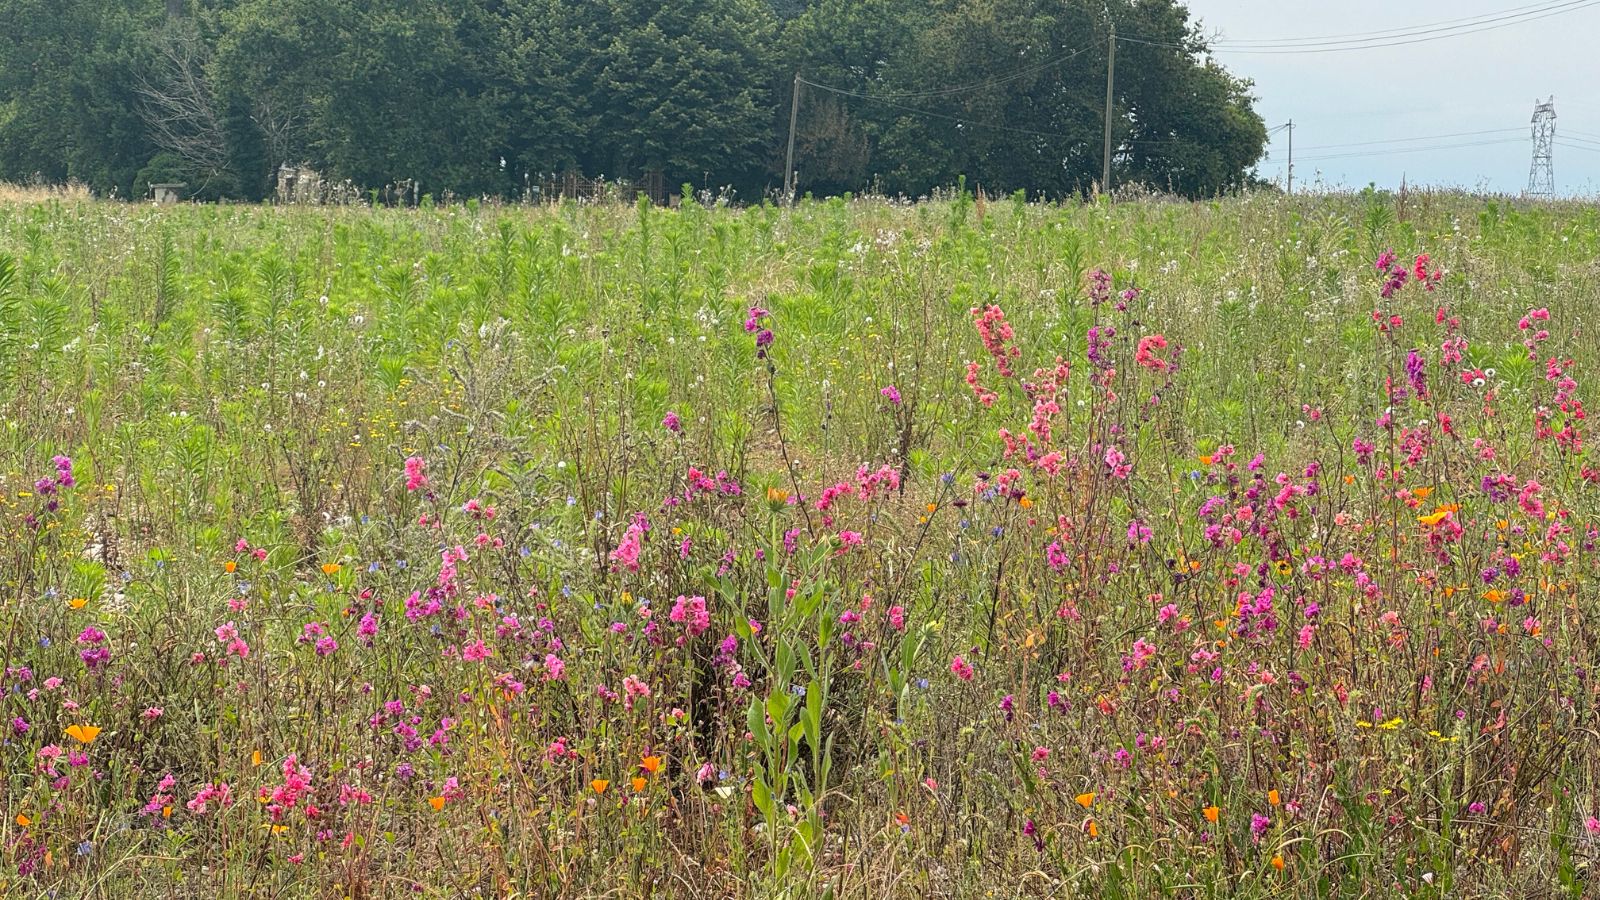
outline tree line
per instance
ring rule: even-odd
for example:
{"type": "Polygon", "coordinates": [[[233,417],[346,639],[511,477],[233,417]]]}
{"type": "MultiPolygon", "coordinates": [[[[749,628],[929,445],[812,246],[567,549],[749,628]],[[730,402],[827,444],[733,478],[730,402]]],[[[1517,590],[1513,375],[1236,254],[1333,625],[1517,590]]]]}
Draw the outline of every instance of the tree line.
{"type": "Polygon", "coordinates": [[[782,188],[795,72],[804,76],[794,144],[799,190],[823,193],[868,189],[916,196],[964,176],[990,190],[1061,196],[1089,191],[1101,175],[1108,27],[1139,40],[1118,44],[1113,108],[1114,178],[1192,196],[1211,195],[1247,184],[1267,139],[1247,83],[1209,60],[1200,30],[1177,0],[307,0],[0,0],[9,47],[0,52],[0,180],[82,181],[98,192],[137,197],[152,182],[183,181],[201,198],[259,199],[269,194],[279,164],[308,165],[328,177],[370,187],[412,178],[428,193],[516,196],[543,173],[574,171],[617,179],[660,170],[667,184],[733,188],[745,200],[782,188]]]}

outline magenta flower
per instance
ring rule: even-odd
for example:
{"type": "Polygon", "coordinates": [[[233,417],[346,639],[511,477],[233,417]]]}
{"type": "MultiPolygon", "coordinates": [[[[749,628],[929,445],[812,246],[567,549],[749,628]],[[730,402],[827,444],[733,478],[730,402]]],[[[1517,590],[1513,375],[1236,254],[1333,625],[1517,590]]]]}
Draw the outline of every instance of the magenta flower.
{"type": "Polygon", "coordinates": [[[960,655],[956,655],[952,660],[950,664],[950,671],[958,677],[965,681],[971,681],[975,673],[973,667],[960,655]]]}

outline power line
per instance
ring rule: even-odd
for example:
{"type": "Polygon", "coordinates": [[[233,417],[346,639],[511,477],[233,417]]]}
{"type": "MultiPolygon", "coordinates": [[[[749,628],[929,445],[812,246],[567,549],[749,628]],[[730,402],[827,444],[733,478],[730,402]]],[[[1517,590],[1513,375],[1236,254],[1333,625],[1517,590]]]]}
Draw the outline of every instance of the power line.
{"type": "Polygon", "coordinates": [[[1219,43],[1230,45],[1286,44],[1295,43],[1343,43],[1361,40],[1374,40],[1386,36],[1403,37],[1417,31],[1448,27],[1463,27],[1544,10],[1552,6],[1566,5],[1574,0],[1558,0],[1555,4],[1546,1],[1518,7],[1432,23],[1339,34],[1276,39],[1234,39],[1220,38],[1219,43]]]}
{"type": "Polygon", "coordinates": [[[1430,152],[1517,143],[1523,142],[1518,138],[1509,138],[1496,140],[1466,142],[1418,147],[1329,154],[1307,157],[1303,157],[1302,161],[1316,161],[1377,156],[1384,156],[1420,152],[1430,152]]]}
{"type": "Polygon", "coordinates": [[[1275,45],[1241,46],[1221,41],[1202,47],[1170,42],[1118,36],[1117,40],[1121,42],[1176,49],[1187,51],[1198,50],[1208,53],[1268,55],[1297,54],[1315,54],[1405,46],[1495,30],[1600,5],[1600,0],[1566,0],[1562,4],[1495,24],[1486,20],[1475,25],[1420,29],[1407,34],[1361,42],[1330,42],[1325,45],[1296,45],[1285,40],[1275,45]]]}
{"type": "Polygon", "coordinates": [[[1591,146],[1574,143],[1562,138],[1558,137],[1554,139],[1554,143],[1565,148],[1596,153],[1600,153],[1600,146],[1591,146]]]}
{"type": "Polygon", "coordinates": [[[1071,135],[1018,128],[999,124],[976,121],[964,116],[954,116],[897,103],[882,96],[849,91],[813,82],[800,77],[801,83],[811,87],[841,95],[870,100],[887,106],[937,119],[951,121],[964,126],[993,129],[1034,136],[1059,139],[1072,137],[1071,135]]]}
{"type": "Polygon", "coordinates": [[[1424,136],[1369,141],[1340,144],[1317,145],[1301,148],[1308,150],[1338,149],[1350,147],[1358,147],[1379,145],[1384,144],[1434,140],[1457,137],[1476,136],[1517,132],[1523,132],[1524,128],[1507,128],[1478,131],[1462,132],[1424,136]]]}
{"type": "Polygon", "coordinates": [[[923,91],[891,92],[875,92],[859,91],[824,85],[801,79],[804,84],[839,94],[867,99],[880,100],[920,99],[947,96],[997,86],[1055,66],[1072,59],[1084,52],[1086,48],[1079,48],[1063,55],[1028,66],[1005,75],[995,76],[984,81],[923,91]]]}

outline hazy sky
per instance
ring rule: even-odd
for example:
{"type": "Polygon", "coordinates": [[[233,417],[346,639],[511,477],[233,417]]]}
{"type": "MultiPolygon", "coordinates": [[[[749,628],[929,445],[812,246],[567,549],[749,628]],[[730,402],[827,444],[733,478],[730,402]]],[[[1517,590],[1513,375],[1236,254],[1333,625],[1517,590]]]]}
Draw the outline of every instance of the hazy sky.
{"type": "MultiPolygon", "coordinates": [[[[1261,113],[1270,129],[1293,118],[1296,186],[1320,180],[1327,185],[1395,187],[1402,181],[1519,193],[1526,187],[1531,156],[1530,123],[1535,99],[1555,98],[1557,137],[1588,148],[1557,145],[1554,150],[1555,187],[1560,194],[1600,195],[1600,3],[1573,3],[1568,11],[1536,20],[1412,45],[1324,53],[1248,54],[1218,50],[1215,55],[1232,73],[1253,79],[1261,113]],[[1453,134],[1438,139],[1355,146],[1351,144],[1453,134]],[[1480,145],[1397,153],[1391,151],[1475,143],[1480,145]],[[1370,154],[1318,160],[1318,155],[1370,154]]],[[[1532,15],[1545,5],[1528,0],[1326,0],[1191,0],[1186,4],[1208,33],[1229,41],[1353,35],[1490,16],[1516,10],[1532,15]]],[[[1260,174],[1282,181],[1287,147],[1285,132],[1274,134],[1260,174]]]]}

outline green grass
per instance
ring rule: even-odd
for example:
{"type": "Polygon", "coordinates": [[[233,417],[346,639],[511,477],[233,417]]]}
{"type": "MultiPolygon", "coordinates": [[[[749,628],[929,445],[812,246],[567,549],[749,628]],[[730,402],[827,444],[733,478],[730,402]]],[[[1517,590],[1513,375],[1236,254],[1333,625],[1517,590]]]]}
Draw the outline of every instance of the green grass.
{"type": "Polygon", "coordinates": [[[1597,481],[1578,409],[1600,357],[1600,213],[1582,204],[1526,205],[1447,194],[1369,195],[1071,206],[835,200],[779,209],[465,206],[411,210],[118,205],[68,198],[0,206],[0,593],[8,690],[2,879],[8,896],[1078,896],[1589,896],[1600,836],[1595,737],[1597,481]],[[1386,248],[1444,269],[1436,290],[1410,283],[1386,300],[1373,261],[1386,248]],[[1013,328],[1018,378],[1001,378],[970,313],[993,303],[1013,328]],[[1427,394],[1390,399],[1412,348],[1423,357],[1427,394]],[[647,518],[636,571],[613,556],[639,514],[647,518]],[[1007,450],[1001,430],[1059,455],[1043,467],[1007,450]],[[41,496],[55,454],[70,456],[75,485],[41,496]],[[1028,431],[1036,400],[1057,403],[1048,443],[1028,431]],[[1110,327],[1104,368],[1085,358],[1088,329],[1110,327]],[[1139,339],[1159,333],[1164,367],[1135,362],[1139,339]],[[745,323],[755,306],[774,339],[763,357],[745,323]],[[205,786],[223,783],[233,802],[189,808],[205,786]],[[1072,372],[1057,392],[1038,385],[1059,355],[1072,372]],[[968,360],[997,401],[985,408],[965,382],[968,360]],[[1094,269],[1111,273],[1113,300],[1090,301],[1094,269]],[[406,459],[425,459],[427,484],[407,489],[406,459]],[[1442,344],[1461,337],[1463,360],[1441,366],[1442,344]],[[1104,463],[1112,447],[1133,467],[1123,480],[1104,463]],[[70,725],[104,729],[84,746],[70,725]]]}

